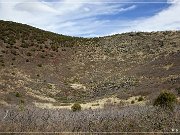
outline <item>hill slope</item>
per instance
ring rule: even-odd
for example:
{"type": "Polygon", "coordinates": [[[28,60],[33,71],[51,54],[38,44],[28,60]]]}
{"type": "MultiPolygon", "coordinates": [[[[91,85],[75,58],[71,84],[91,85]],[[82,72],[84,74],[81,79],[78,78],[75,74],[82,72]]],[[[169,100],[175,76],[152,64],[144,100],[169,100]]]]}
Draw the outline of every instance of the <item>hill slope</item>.
{"type": "Polygon", "coordinates": [[[1,105],[16,104],[22,102],[26,104],[32,104],[35,102],[51,102],[56,103],[77,102],[88,102],[103,98],[114,96],[118,98],[123,99],[138,95],[145,96],[147,100],[152,98],[162,90],[166,89],[175,92],[175,89],[180,87],[180,32],[178,31],[150,32],[152,33],[141,32],[133,33],[127,33],[104,37],[88,39],[61,35],[41,30],[30,26],[11,22],[0,21],[0,89],[1,105]]]}

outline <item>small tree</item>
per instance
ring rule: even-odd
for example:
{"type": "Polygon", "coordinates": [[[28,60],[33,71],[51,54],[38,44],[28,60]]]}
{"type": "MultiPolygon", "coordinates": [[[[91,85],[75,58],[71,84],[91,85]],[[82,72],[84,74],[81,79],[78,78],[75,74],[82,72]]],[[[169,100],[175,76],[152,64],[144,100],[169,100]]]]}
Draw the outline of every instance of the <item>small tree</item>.
{"type": "Polygon", "coordinates": [[[15,95],[16,97],[20,97],[21,96],[19,92],[16,92],[15,95]]]}
{"type": "Polygon", "coordinates": [[[177,92],[179,96],[180,94],[180,87],[179,87],[175,89],[177,92]]]}
{"type": "Polygon", "coordinates": [[[144,99],[141,95],[138,99],[138,102],[145,100],[144,99]]]}
{"type": "Polygon", "coordinates": [[[134,104],[136,102],[133,100],[132,99],[131,104],[134,104]]]}
{"type": "Polygon", "coordinates": [[[73,112],[78,111],[82,110],[81,109],[81,105],[78,103],[74,103],[72,107],[71,108],[73,112]]]}
{"type": "Polygon", "coordinates": [[[156,98],[154,102],[154,106],[159,106],[163,108],[166,108],[173,109],[175,104],[177,100],[175,95],[173,93],[169,92],[165,91],[167,92],[161,92],[159,96],[156,98]]]}

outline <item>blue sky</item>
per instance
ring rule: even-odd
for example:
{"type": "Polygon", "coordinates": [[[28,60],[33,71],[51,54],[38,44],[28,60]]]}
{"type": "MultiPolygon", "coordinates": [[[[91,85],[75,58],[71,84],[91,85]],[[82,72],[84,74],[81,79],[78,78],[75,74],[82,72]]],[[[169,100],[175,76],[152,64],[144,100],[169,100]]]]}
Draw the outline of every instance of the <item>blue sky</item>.
{"type": "Polygon", "coordinates": [[[180,30],[180,18],[178,14],[180,11],[180,0],[12,0],[0,0],[0,20],[6,20],[13,21],[27,24],[46,30],[62,34],[74,36],[92,37],[109,35],[114,34],[135,31],[152,31],[175,30],[180,30]]]}

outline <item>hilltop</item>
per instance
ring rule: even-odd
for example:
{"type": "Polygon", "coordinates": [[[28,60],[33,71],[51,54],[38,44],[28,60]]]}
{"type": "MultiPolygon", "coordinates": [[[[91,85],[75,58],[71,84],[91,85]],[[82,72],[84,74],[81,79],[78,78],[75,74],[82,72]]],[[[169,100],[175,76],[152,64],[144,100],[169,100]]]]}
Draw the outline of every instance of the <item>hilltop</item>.
{"type": "Polygon", "coordinates": [[[5,106],[22,103],[26,105],[30,104],[33,105],[36,103],[49,103],[56,104],[80,102],[81,103],[92,102],[96,100],[113,97],[124,100],[137,96],[143,96],[147,101],[152,99],[159,94],[160,91],[167,90],[177,93],[176,89],[180,88],[180,31],[145,32],[132,32],[97,38],[84,38],[61,35],[39,29],[26,25],[13,22],[0,21],[0,87],[1,105],[5,106]]]}

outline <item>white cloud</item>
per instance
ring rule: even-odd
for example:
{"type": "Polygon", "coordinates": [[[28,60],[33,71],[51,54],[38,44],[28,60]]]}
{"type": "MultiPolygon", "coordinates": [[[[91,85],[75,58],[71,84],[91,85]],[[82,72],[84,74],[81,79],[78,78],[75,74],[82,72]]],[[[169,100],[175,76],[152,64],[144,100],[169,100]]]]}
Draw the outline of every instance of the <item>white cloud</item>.
{"type": "Polygon", "coordinates": [[[163,10],[151,17],[134,20],[125,23],[130,27],[126,28],[122,29],[123,28],[118,28],[120,29],[115,31],[111,34],[126,32],[135,31],[155,31],[172,30],[179,30],[180,28],[180,16],[179,18],[178,13],[180,13],[180,2],[177,0],[168,0],[167,2],[171,4],[168,8],[163,10]]]}
{"type": "MultiPolygon", "coordinates": [[[[98,19],[97,15],[109,15],[116,14],[120,12],[124,12],[130,10],[132,10],[137,7],[134,5],[124,7],[124,4],[120,4],[114,3],[116,4],[108,3],[114,1],[106,0],[107,1],[101,0],[74,0],[76,1],[68,0],[59,0],[55,2],[48,2],[36,0],[30,0],[32,1],[24,0],[9,0],[3,1],[5,0],[0,0],[0,19],[14,21],[31,25],[47,30],[53,31],[61,34],[76,35],[87,35],[85,34],[93,35],[98,34],[102,35],[103,34],[107,34],[108,30],[110,30],[113,28],[106,28],[105,30],[103,26],[113,22],[108,21],[110,20],[98,19]]],[[[126,0],[124,1],[130,1],[126,0]]]]}
{"type": "MultiPolygon", "coordinates": [[[[180,29],[180,19],[177,14],[180,13],[180,4],[179,0],[167,0],[167,3],[171,4],[169,7],[159,12],[153,16],[149,17],[141,18],[133,20],[118,20],[118,17],[111,20],[107,18],[103,19],[98,18],[98,16],[105,15],[115,15],[121,12],[124,12],[135,9],[137,6],[132,4],[128,6],[124,4],[118,2],[122,2],[120,0],[116,3],[112,4],[112,2],[117,2],[117,0],[57,0],[53,2],[48,2],[37,0],[31,0],[31,2],[28,0],[0,0],[0,19],[5,20],[15,21],[17,22],[24,23],[47,30],[62,34],[77,36],[95,36],[93,35],[100,36],[118,33],[133,31],[150,31],[171,30],[175,30],[180,29]]],[[[133,1],[127,0],[123,0],[123,2],[131,2],[133,1]]]]}

